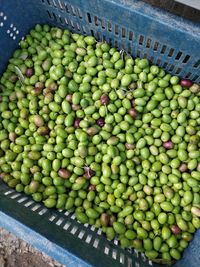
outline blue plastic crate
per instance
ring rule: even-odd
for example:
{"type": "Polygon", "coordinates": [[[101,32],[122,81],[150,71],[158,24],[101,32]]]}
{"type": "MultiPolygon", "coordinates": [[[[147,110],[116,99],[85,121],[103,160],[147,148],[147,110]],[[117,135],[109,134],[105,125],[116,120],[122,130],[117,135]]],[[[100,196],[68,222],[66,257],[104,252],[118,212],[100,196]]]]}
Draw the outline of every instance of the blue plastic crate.
{"type": "MultiPolygon", "coordinates": [[[[0,0],[0,74],[5,68],[8,60],[18,43],[37,23],[54,25],[87,35],[93,35],[99,40],[105,40],[113,46],[123,49],[134,56],[147,57],[151,62],[164,68],[169,72],[194,81],[200,84],[200,25],[182,19],[155,9],[141,1],[130,0],[27,0],[0,0]]],[[[98,231],[87,225],[83,225],[75,221],[74,215],[53,210],[48,210],[41,204],[37,204],[25,195],[17,193],[0,182],[0,225],[13,232],[36,247],[52,256],[68,267],[78,266],[83,267],[95,266],[104,267],[118,266],[137,267],[159,266],[146,259],[143,255],[133,250],[124,250],[119,247],[117,240],[110,242],[98,231]]],[[[200,231],[198,231],[191,243],[184,253],[183,258],[173,266],[179,267],[198,267],[200,263],[200,231]]]]}

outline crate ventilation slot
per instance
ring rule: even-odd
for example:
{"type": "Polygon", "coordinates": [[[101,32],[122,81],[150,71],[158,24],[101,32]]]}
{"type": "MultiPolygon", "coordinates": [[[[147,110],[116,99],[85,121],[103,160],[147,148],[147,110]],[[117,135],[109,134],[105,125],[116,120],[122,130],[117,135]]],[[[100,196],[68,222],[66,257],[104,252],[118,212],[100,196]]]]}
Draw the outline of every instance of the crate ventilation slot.
{"type": "Polygon", "coordinates": [[[81,32],[86,33],[85,27],[84,26],[80,26],[80,24],[76,22],[72,22],[74,21],[72,20],[68,17],[64,17],[48,10],[47,11],[48,17],[52,20],[58,23],[62,23],[60,24],[65,25],[68,27],[72,28],[74,30],[79,31],[83,31],[81,32]]]}
{"type": "Polygon", "coordinates": [[[69,226],[70,228],[71,223],[69,222],[67,222],[63,227],[64,230],[68,230],[69,226]]]}
{"type": "Polygon", "coordinates": [[[91,241],[92,237],[93,236],[89,234],[86,239],[85,242],[89,244],[91,241]]]}
{"type": "Polygon", "coordinates": [[[13,195],[12,194],[11,199],[15,199],[21,195],[18,193],[17,193],[13,195]]]}
{"type": "Polygon", "coordinates": [[[52,215],[49,219],[49,221],[53,222],[57,217],[56,215],[52,215]]]}
{"type": "Polygon", "coordinates": [[[35,202],[31,200],[32,201],[29,201],[23,205],[26,207],[29,207],[35,202]]]}
{"type": "Polygon", "coordinates": [[[71,229],[70,233],[74,235],[75,235],[76,231],[77,233],[78,228],[79,227],[75,226],[71,229]]]}
{"type": "Polygon", "coordinates": [[[44,4],[48,7],[49,6],[55,8],[60,11],[64,13],[66,13],[78,18],[82,19],[82,17],[83,17],[80,9],[68,3],[68,4],[66,3],[62,0],[41,0],[43,4],[44,4]]]}
{"type": "Polygon", "coordinates": [[[11,194],[12,193],[16,191],[13,190],[9,190],[5,192],[4,195],[6,195],[6,196],[11,194]]]}
{"type": "Polygon", "coordinates": [[[110,251],[109,247],[105,246],[104,252],[107,256],[109,253],[109,249],[110,251]]]}
{"type": "MultiPolygon", "coordinates": [[[[49,216],[48,220],[58,226],[63,228],[66,231],[73,235],[76,235],[79,239],[84,240],[85,243],[90,244],[96,249],[102,249],[104,254],[119,262],[127,267],[140,267],[139,263],[135,262],[133,264],[131,256],[134,254],[137,258],[141,257],[143,261],[148,261],[145,258],[144,254],[138,253],[138,251],[131,249],[126,249],[127,255],[122,252],[118,252],[117,247],[119,242],[116,238],[115,240],[110,242],[110,245],[106,245],[102,247],[101,238],[99,237],[102,233],[101,229],[96,229],[95,227],[88,224],[84,224],[85,230],[84,230],[79,227],[79,223],[74,224],[71,220],[75,220],[75,214],[68,211],[63,212],[61,209],[62,214],[62,218],[60,215],[54,213],[49,216]],[[69,217],[67,221],[66,220],[65,217],[69,217]]],[[[8,195],[14,201],[16,201],[21,204],[22,203],[27,208],[28,208],[34,212],[37,212],[40,216],[45,214],[48,210],[47,208],[43,207],[43,205],[36,203],[28,197],[24,197],[21,193],[17,193],[13,189],[5,191],[4,195],[8,195]]]]}
{"type": "Polygon", "coordinates": [[[23,201],[27,200],[27,197],[23,197],[21,198],[16,202],[20,203],[25,202],[23,201]]]}
{"type": "Polygon", "coordinates": [[[98,248],[99,243],[99,239],[96,238],[93,244],[93,247],[98,248]]]}
{"type": "Polygon", "coordinates": [[[89,228],[93,231],[95,231],[95,229],[96,229],[94,225],[93,225],[89,228]]]}
{"type": "Polygon", "coordinates": [[[125,260],[124,254],[120,253],[120,263],[123,264],[124,264],[124,258],[125,260]]]}
{"type": "Polygon", "coordinates": [[[112,258],[116,260],[117,258],[117,251],[114,249],[112,252],[112,258]]]}
{"type": "Polygon", "coordinates": [[[78,236],[79,239],[82,239],[85,233],[85,231],[81,230],[78,236]]]}
{"type": "Polygon", "coordinates": [[[31,208],[31,210],[35,212],[37,210],[42,206],[39,204],[38,204],[36,205],[31,208]]]}
{"type": "Polygon", "coordinates": [[[64,220],[64,218],[60,218],[56,223],[56,225],[60,226],[63,222],[64,220]]]}
{"type": "Polygon", "coordinates": [[[43,215],[48,211],[46,210],[48,209],[44,208],[42,210],[37,213],[42,216],[43,215]]]}

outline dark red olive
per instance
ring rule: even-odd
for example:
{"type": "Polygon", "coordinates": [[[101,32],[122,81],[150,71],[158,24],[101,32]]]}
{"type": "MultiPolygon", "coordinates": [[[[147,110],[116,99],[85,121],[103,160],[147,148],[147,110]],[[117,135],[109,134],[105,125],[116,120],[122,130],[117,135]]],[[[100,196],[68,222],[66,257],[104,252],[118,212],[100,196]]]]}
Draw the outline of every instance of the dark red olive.
{"type": "Polygon", "coordinates": [[[130,108],[128,111],[129,115],[134,118],[136,118],[137,114],[136,110],[134,108],[130,108]]]}
{"type": "Polygon", "coordinates": [[[100,99],[102,104],[105,105],[107,105],[109,103],[109,99],[108,95],[104,94],[103,94],[100,99]]]}
{"type": "Polygon", "coordinates": [[[89,179],[93,176],[95,175],[95,171],[94,171],[89,167],[84,167],[84,173],[85,171],[84,176],[86,179],[89,179]]]}
{"type": "Polygon", "coordinates": [[[180,83],[181,85],[181,86],[189,88],[190,87],[194,84],[193,83],[191,80],[187,79],[182,79],[180,83]]]}
{"type": "Polygon", "coordinates": [[[65,99],[69,102],[72,102],[72,95],[68,94],[65,99]]]}
{"type": "Polygon", "coordinates": [[[171,225],[171,227],[170,227],[173,234],[175,235],[179,235],[181,233],[181,229],[176,225],[171,225]]]}
{"type": "Polygon", "coordinates": [[[58,174],[60,177],[66,179],[70,177],[70,173],[67,169],[61,168],[60,170],[59,168],[58,174]]]}
{"type": "Polygon", "coordinates": [[[91,184],[90,186],[89,184],[88,191],[95,191],[96,190],[96,186],[91,184]]]}
{"type": "Polygon", "coordinates": [[[79,128],[80,123],[81,119],[80,118],[76,118],[74,122],[74,126],[75,128],[79,128]]]}
{"type": "Polygon", "coordinates": [[[180,172],[187,172],[188,170],[187,163],[182,163],[179,168],[180,172]]]}
{"type": "Polygon", "coordinates": [[[105,119],[103,118],[99,118],[97,121],[97,125],[100,125],[98,126],[103,127],[105,124],[105,119]]]}
{"type": "Polygon", "coordinates": [[[172,149],[173,147],[173,142],[171,140],[167,140],[169,141],[163,142],[163,147],[167,149],[172,149]]]}
{"type": "Polygon", "coordinates": [[[80,109],[80,105],[72,104],[72,110],[76,111],[80,109]]]}
{"type": "Polygon", "coordinates": [[[26,75],[27,77],[31,77],[33,74],[33,69],[32,68],[28,68],[26,71],[26,75]]]}

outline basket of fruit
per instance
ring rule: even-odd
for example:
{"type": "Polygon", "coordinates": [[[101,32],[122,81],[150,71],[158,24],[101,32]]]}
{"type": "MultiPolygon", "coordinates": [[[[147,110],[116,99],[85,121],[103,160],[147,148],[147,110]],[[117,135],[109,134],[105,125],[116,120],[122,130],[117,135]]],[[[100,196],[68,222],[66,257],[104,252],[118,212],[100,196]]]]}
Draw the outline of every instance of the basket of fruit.
{"type": "Polygon", "coordinates": [[[200,48],[200,25],[182,19],[156,9],[140,1],[78,0],[67,0],[5,1],[0,4],[0,25],[1,29],[0,50],[0,199],[0,225],[8,229],[55,258],[67,266],[129,266],[160,266],[199,267],[200,229],[200,48]]]}

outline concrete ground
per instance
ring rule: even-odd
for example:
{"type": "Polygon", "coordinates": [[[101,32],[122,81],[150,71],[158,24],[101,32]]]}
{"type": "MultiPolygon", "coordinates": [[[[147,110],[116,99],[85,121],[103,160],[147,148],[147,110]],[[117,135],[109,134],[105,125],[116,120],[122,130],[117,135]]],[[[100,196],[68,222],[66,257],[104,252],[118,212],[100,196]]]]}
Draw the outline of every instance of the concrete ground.
{"type": "Polygon", "coordinates": [[[24,241],[18,238],[12,234],[1,228],[0,229],[0,267],[64,267],[64,266],[45,254],[37,250],[30,245],[24,241]]]}

